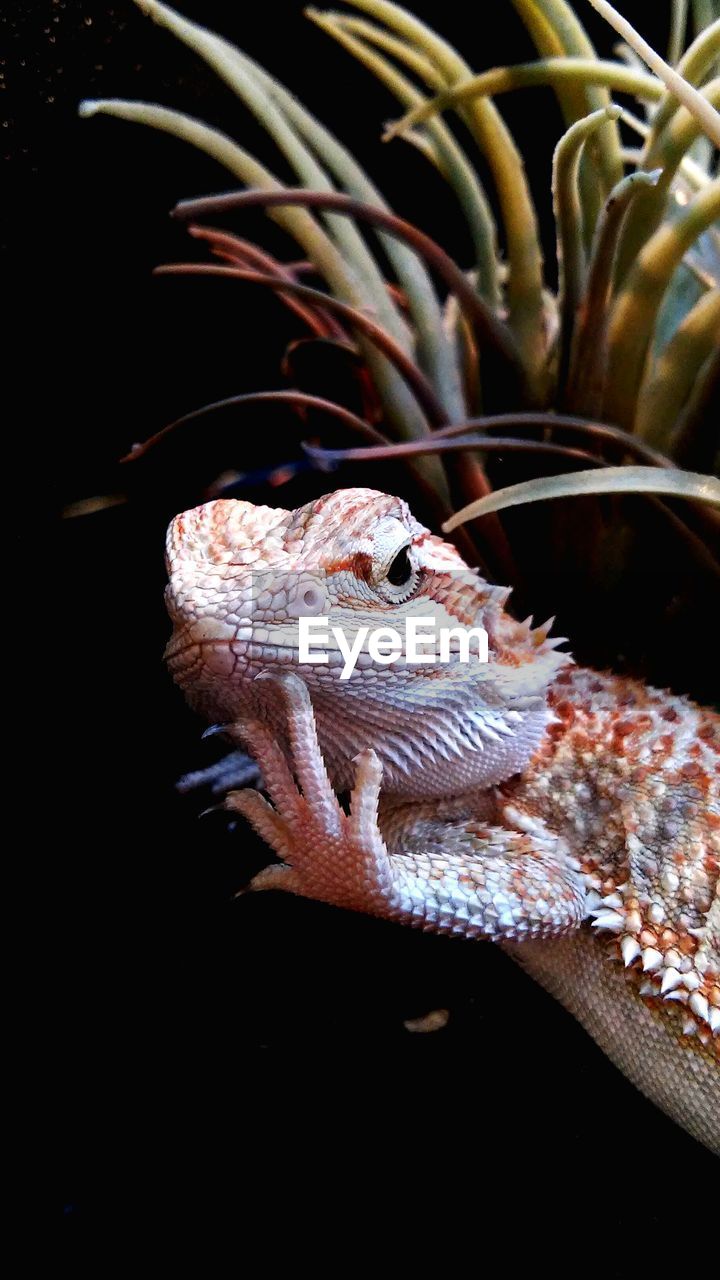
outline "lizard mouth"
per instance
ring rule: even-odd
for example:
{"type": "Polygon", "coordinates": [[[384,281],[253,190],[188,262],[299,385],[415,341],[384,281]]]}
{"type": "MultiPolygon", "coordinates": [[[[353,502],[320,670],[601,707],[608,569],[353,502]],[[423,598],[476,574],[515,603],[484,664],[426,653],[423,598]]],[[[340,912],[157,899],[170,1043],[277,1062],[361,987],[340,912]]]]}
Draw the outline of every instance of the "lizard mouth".
{"type": "Polygon", "coordinates": [[[247,626],[235,626],[212,619],[206,619],[178,627],[166,645],[163,657],[175,682],[185,689],[202,676],[206,682],[237,692],[242,684],[251,683],[254,676],[264,669],[276,667],[283,670],[296,669],[302,674],[297,645],[290,642],[287,636],[274,636],[272,627],[265,628],[265,638],[259,639],[254,628],[247,626]]]}
{"type": "MultiPolygon", "coordinates": [[[[323,637],[324,656],[303,657],[295,627],[273,622],[270,618],[258,623],[244,617],[230,621],[209,616],[184,619],[176,614],[174,630],[163,655],[174,681],[190,695],[194,684],[202,685],[202,699],[213,705],[213,714],[231,714],[253,697],[249,690],[255,676],[265,671],[293,672],[303,679],[320,699],[325,701],[332,685],[336,718],[358,717],[358,695],[364,690],[369,701],[393,702],[399,717],[433,714],[454,716],[459,698],[467,714],[482,720],[486,713],[496,719],[498,709],[504,707],[518,720],[540,707],[557,668],[568,660],[542,645],[533,648],[533,661],[518,660],[518,653],[511,649],[514,661],[508,661],[508,645],[501,645],[494,625],[488,627],[488,661],[481,661],[478,654],[458,653],[454,638],[445,657],[435,652],[427,665],[416,665],[402,653],[390,662],[376,662],[368,651],[360,650],[346,666],[347,654],[323,637]]],[[[513,625],[527,642],[522,623],[513,625]]]]}
{"type": "Polygon", "coordinates": [[[176,625],[164,651],[164,660],[171,665],[192,650],[201,650],[205,648],[229,648],[237,634],[237,629],[226,623],[212,618],[206,618],[176,625]]]}

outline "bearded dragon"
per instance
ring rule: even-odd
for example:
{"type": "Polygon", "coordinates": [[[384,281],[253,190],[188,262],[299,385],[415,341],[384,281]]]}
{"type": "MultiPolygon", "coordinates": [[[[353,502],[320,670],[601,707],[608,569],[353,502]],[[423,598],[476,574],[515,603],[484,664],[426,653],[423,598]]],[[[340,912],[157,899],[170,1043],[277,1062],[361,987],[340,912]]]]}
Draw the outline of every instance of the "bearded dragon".
{"type": "Polygon", "coordinates": [[[403,500],[367,489],[344,489],[292,511],[221,498],[175,517],[167,536],[167,604],[174,628],[165,657],[192,707],[249,750],[260,767],[267,797],[251,787],[227,794],[226,808],[245,816],[281,860],[256,876],[251,887],[283,890],[426,930],[495,941],[568,1008],[635,1085],[711,1150],[720,1154],[720,717],[682,698],[624,677],[577,668],[545,627],[515,620],[507,609],[509,590],[484,581],[452,547],[418,523],[403,500]],[[328,617],[353,642],[363,627],[403,628],[411,617],[430,616],[456,636],[446,661],[410,662],[405,652],[378,659],[364,646],[349,677],[337,646],[300,663],[300,619],[328,617]],[[479,627],[487,636],[487,662],[460,652],[457,629],[479,627]],[[350,792],[349,810],[337,797],[350,792]]]}

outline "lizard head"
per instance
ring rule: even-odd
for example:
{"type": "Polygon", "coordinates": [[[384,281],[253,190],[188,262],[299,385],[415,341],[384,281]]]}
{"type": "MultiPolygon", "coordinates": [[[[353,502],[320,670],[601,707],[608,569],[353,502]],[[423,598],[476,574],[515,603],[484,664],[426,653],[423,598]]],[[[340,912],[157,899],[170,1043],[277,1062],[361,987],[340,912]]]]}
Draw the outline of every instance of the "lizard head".
{"type": "Polygon", "coordinates": [[[175,517],[168,530],[166,600],[174,631],[165,655],[172,673],[193,707],[210,720],[225,722],[259,712],[273,720],[273,699],[262,673],[291,671],[303,678],[311,694],[322,748],[334,784],[341,790],[352,782],[354,755],[371,745],[383,760],[385,789],[398,795],[428,797],[496,783],[521,770],[538,745],[548,724],[547,690],[559,667],[569,661],[543,629],[515,621],[505,608],[510,590],[489,584],[465,564],[458,552],[419,524],[403,501],[374,490],[341,489],[293,511],[219,499],[175,517]],[[388,629],[403,641],[415,624],[421,662],[413,661],[405,643],[399,653],[388,629]],[[470,630],[475,639],[465,651],[459,635],[470,630]]]}

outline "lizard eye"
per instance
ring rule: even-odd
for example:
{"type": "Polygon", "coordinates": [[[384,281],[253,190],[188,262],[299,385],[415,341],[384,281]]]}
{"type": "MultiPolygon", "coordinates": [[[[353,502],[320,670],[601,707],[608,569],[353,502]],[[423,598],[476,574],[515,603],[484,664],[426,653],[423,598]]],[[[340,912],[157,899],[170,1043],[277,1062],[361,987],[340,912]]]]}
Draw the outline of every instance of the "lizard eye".
{"type": "Polygon", "coordinates": [[[392,585],[398,587],[405,586],[411,579],[413,572],[413,567],[410,560],[408,546],[403,546],[392,561],[387,571],[386,576],[387,581],[392,585]]]}
{"type": "Polygon", "coordinates": [[[418,579],[418,570],[412,546],[410,531],[397,518],[390,518],[377,525],[373,533],[373,546],[367,576],[368,584],[376,590],[387,603],[402,603],[414,592],[418,579]]]}

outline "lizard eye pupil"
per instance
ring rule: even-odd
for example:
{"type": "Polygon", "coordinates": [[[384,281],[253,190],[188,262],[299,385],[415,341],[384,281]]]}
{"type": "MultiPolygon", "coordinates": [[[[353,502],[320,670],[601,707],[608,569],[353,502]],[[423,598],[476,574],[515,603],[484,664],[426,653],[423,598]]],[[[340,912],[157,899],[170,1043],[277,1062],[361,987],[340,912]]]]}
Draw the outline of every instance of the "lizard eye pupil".
{"type": "Polygon", "coordinates": [[[408,547],[406,546],[401,549],[395,557],[390,565],[386,575],[387,581],[394,586],[403,586],[409,581],[412,574],[412,567],[409,556],[408,547]]]}

